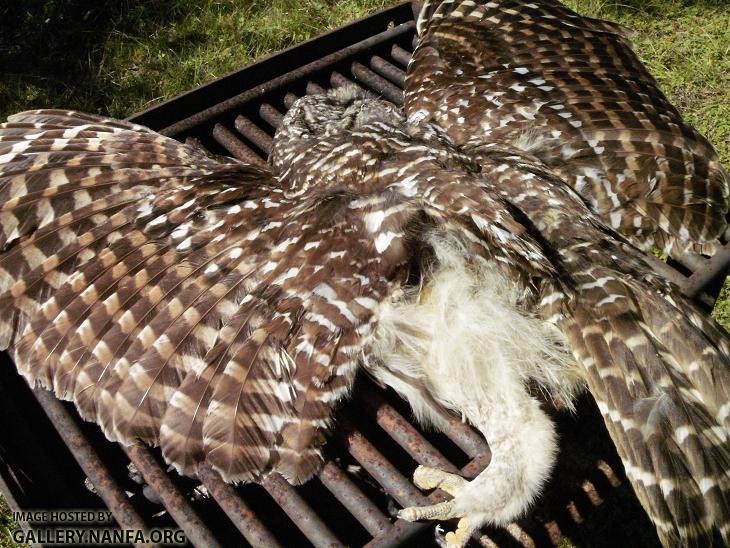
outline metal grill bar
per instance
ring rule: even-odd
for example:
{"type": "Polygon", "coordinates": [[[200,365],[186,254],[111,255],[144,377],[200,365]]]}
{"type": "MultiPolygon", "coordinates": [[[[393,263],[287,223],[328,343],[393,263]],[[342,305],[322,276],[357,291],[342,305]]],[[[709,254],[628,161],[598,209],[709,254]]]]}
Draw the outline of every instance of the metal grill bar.
{"type": "Polygon", "coordinates": [[[153,456],[148,448],[139,444],[135,444],[125,449],[128,456],[142,475],[145,481],[159,496],[161,501],[165,508],[185,533],[188,539],[193,545],[214,548],[220,545],[206,525],[200,519],[153,456]]]}
{"type": "Polygon", "coordinates": [[[405,72],[377,55],[371,58],[371,67],[378,73],[388,79],[395,84],[402,90],[405,80],[405,72]]]}
{"type": "Polygon", "coordinates": [[[396,37],[411,33],[415,27],[415,23],[411,21],[394,27],[363,41],[322,58],[251,89],[236,95],[196,114],[160,130],[161,134],[173,136],[190,130],[196,126],[241,106],[257,98],[319,71],[357,54],[396,37]]]}
{"type": "Polygon", "coordinates": [[[340,425],[351,431],[347,438],[347,448],[352,455],[383,488],[400,504],[404,506],[425,505],[428,499],[402,474],[368,441],[362,433],[356,430],[348,420],[341,420],[340,425]]]}
{"type": "Polygon", "coordinates": [[[33,393],[65,443],[101,498],[112,513],[119,526],[125,529],[147,530],[146,525],[129,501],[127,495],[114,479],[98,455],[60,401],[48,391],[40,388],[34,388],[33,393]]]}
{"type": "Polygon", "coordinates": [[[272,145],[272,138],[247,118],[241,115],[236,117],[234,124],[237,130],[254,144],[262,151],[266,154],[268,154],[272,145]]]}
{"type": "Polygon", "coordinates": [[[297,96],[290,92],[288,92],[285,96],[283,101],[287,109],[290,109],[291,107],[298,98],[297,96]]]}
{"type": "Polygon", "coordinates": [[[363,494],[339,467],[332,462],[327,462],[319,475],[319,479],[325,486],[367,530],[374,537],[383,534],[392,527],[390,520],[363,494]]]}
{"type": "MultiPolygon", "coordinates": [[[[283,119],[284,115],[271,105],[267,104],[263,104],[260,108],[259,113],[262,118],[273,127],[276,128],[280,125],[283,119]]],[[[287,101],[287,97],[291,100],[293,96],[295,101],[296,99],[294,95],[289,92],[285,98],[285,102],[287,101]]],[[[293,104],[293,100],[290,104],[287,105],[287,110],[293,104]]]]}
{"type": "Polygon", "coordinates": [[[281,546],[275,537],[271,534],[245,502],[241,498],[232,486],[224,482],[218,473],[206,466],[199,466],[198,471],[198,477],[211,495],[232,522],[250,544],[254,546],[263,546],[277,548],[281,546]]]}
{"type": "Polygon", "coordinates": [[[261,484],[297,526],[316,547],[338,547],[343,546],[325,524],[286,480],[278,474],[270,474],[261,484]]]}
{"type": "Polygon", "coordinates": [[[454,473],[458,473],[458,469],[447,459],[429,442],[421,434],[415,427],[408,422],[390,405],[380,395],[371,390],[364,404],[374,413],[377,424],[385,431],[417,462],[428,466],[435,467],[454,473]]]}
{"type": "Polygon", "coordinates": [[[311,81],[307,83],[306,90],[307,94],[321,94],[325,92],[326,90],[318,84],[311,81]]]}
{"type": "Polygon", "coordinates": [[[212,132],[212,137],[234,157],[240,160],[248,162],[257,165],[265,165],[265,163],[258,154],[257,154],[230,131],[220,124],[216,124],[212,132]]]}
{"type": "Polygon", "coordinates": [[[394,45],[391,50],[391,56],[404,67],[407,67],[413,53],[404,49],[397,45],[394,45]]]}
{"type": "Polygon", "coordinates": [[[366,84],[371,88],[377,91],[382,97],[399,106],[403,105],[403,94],[402,90],[360,63],[356,62],[352,64],[352,74],[358,80],[366,84]]]}

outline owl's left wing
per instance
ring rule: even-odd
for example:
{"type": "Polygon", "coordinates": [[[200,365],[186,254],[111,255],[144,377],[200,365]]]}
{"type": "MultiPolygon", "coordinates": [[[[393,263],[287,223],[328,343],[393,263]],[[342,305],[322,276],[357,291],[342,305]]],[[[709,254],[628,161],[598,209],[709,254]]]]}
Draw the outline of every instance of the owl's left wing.
{"type": "Polygon", "coordinates": [[[329,425],[331,409],[350,390],[361,345],[371,326],[373,305],[387,292],[387,280],[402,258],[396,254],[375,259],[373,247],[359,239],[357,212],[329,217],[320,210],[328,200],[287,199],[269,170],[210,156],[136,125],[72,112],[36,111],[13,116],[0,129],[0,349],[11,349],[18,368],[29,381],[53,389],[59,397],[74,401],[84,418],[98,422],[110,438],[127,443],[137,438],[161,446],[165,458],[184,473],[193,474],[198,463],[206,459],[228,480],[251,480],[275,469],[294,483],[306,480],[321,462],[319,446],[329,425]]]}
{"type": "Polygon", "coordinates": [[[580,16],[555,0],[431,0],[425,3],[418,22],[419,42],[408,69],[405,86],[405,110],[410,117],[424,118],[441,125],[459,145],[490,143],[516,147],[539,158],[566,181],[611,225],[642,247],[712,252],[726,227],[728,207],[728,177],[709,142],[683,120],[631,48],[623,30],[614,24],[580,16]]]}

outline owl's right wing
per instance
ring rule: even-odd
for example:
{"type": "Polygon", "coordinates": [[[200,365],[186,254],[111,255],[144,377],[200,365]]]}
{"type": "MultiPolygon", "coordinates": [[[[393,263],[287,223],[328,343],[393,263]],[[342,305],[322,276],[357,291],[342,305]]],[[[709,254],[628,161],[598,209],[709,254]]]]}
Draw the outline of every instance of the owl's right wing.
{"type": "Polygon", "coordinates": [[[419,42],[408,70],[405,86],[406,115],[427,119],[441,125],[458,144],[514,146],[539,158],[571,185],[611,226],[645,248],[654,245],[669,251],[673,248],[712,252],[725,229],[728,206],[728,178],[712,145],[683,119],[634,52],[623,30],[613,23],[582,17],[554,0],[428,0],[418,20],[419,42]]]}
{"type": "Polygon", "coordinates": [[[231,160],[215,158],[137,125],[72,112],[36,111],[14,115],[0,129],[0,349],[10,349],[21,372],[29,381],[53,389],[58,397],[74,401],[84,418],[98,422],[108,437],[126,443],[139,439],[161,446],[164,457],[183,473],[192,474],[200,461],[208,461],[229,481],[253,480],[274,469],[294,483],[306,480],[321,463],[320,449],[333,406],[349,392],[362,343],[371,329],[374,304],[386,295],[389,272],[399,266],[403,254],[380,255],[358,232],[361,224],[351,209],[336,217],[327,216],[328,199],[287,199],[270,171],[231,160]]]}

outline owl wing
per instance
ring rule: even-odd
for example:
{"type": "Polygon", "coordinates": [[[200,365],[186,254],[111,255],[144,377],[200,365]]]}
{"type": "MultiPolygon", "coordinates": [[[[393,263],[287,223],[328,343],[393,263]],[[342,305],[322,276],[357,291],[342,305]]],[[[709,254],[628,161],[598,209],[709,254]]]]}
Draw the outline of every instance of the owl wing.
{"type": "Polygon", "coordinates": [[[560,328],[584,373],[586,384],[599,409],[636,494],[653,523],[664,546],[710,546],[716,530],[726,546],[730,541],[730,404],[730,341],[727,334],[680,294],[673,285],[654,273],[643,252],[619,237],[581,202],[568,187],[542,167],[509,152],[496,154],[493,146],[482,159],[483,175],[522,211],[552,249],[562,276],[545,279],[537,311],[560,328]]]}
{"type": "Polygon", "coordinates": [[[693,128],[685,123],[631,48],[625,32],[613,23],[582,17],[553,0],[507,0],[499,2],[465,0],[442,2],[426,1],[418,22],[419,42],[408,70],[405,86],[405,109],[408,116],[429,119],[443,126],[459,145],[494,143],[517,147],[539,158],[567,181],[610,225],[644,248],[656,245],[665,250],[713,252],[716,239],[725,231],[728,208],[728,178],[713,147],[693,128]]]}
{"type": "Polygon", "coordinates": [[[321,214],[321,199],[288,200],[268,170],[214,157],[135,125],[72,112],[36,111],[13,115],[0,131],[0,348],[12,350],[18,368],[29,381],[52,389],[61,398],[74,401],[83,417],[98,422],[108,437],[126,443],[138,438],[160,446],[166,459],[184,473],[193,474],[198,463],[206,459],[229,481],[253,480],[274,469],[294,483],[306,480],[322,461],[318,448],[329,425],[331,408],[351,389],[359,350],[371,327],[373,307],[387,292],[387,278],[402,258],[397,252],[374,260],[375,250],[359,238],[360,220],[354,212],[332,217],[321,214]]]}

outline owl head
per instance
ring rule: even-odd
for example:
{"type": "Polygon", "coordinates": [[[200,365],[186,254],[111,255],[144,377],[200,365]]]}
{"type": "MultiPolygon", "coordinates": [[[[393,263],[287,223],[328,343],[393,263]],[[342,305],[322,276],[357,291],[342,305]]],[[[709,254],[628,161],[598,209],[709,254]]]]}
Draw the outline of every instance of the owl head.
{"type": "MultiPolygon", "coordinates": [[[[353,130],[378,121],[389,126],[402,124],[404,119],[398,108],[390,103],[379,99],[373,94],[354,85],[347,85],[330,91],[325,94],[307,95],[296,101],[286,116],[281,127],[283,131],[289,131],[300,138],[315,137],[334,131],[353,130]]],[[[285,137],[277,134],[277,140],[285,137]]]]}

